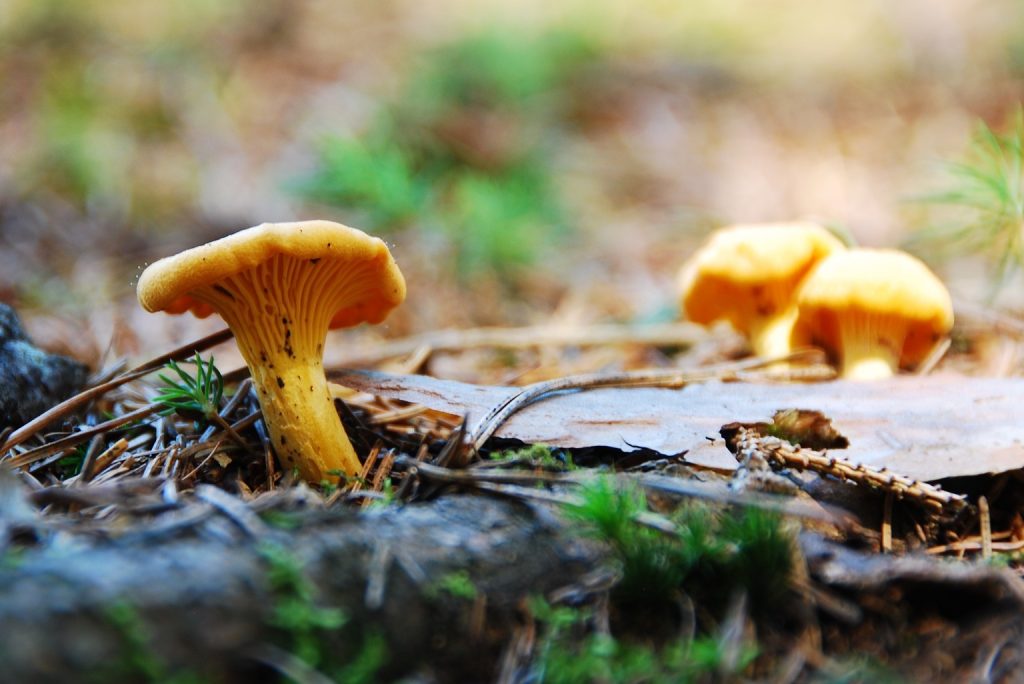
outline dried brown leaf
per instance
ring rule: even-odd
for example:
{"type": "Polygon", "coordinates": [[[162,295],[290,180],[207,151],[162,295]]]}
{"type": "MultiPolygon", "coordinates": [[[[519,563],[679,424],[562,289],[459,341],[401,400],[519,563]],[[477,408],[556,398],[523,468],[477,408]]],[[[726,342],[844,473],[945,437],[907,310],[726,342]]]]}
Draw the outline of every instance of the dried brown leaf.
{"type": "MultiPolygon", "coordinates": [[[[688,461],[717,468],[734,469],[735,462],[718,433],[727,422],[769,422],[779,410],[796,409],[821,412],[850,444],[841,454],[848,461],[888,469],[926,482],[949,477],[1003,472],[1024,467],[1024,421],[1018,420],[1024,400],[1024,381],[1011,378],[973,378],[949,376],[903,376],[882,381],[773,384],[705,382],[678,389],[648,388],[603,388],[580,392],[560,392],[530,405],[513,415],[495,434],[500,437],[564,447],[607,446],[628,451],[644,447],[665,454],[685,453],[688,461]]],[[[331,375],[336,381],[359,390],[421,404],[454,415],[483,416],[519,390],[511,387],[474,385],[422,376],[403,376],[363,371],[345,371],[331,375]]]]}

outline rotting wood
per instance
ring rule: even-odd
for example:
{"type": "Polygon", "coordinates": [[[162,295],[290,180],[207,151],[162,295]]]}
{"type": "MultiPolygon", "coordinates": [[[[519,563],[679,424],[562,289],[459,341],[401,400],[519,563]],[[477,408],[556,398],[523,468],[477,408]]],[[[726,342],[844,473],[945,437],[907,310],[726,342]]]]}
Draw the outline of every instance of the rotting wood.
{"type": "MultiPolygon", "coordinates": [[[[448,495],[424,505],[391,506],[359,514],[350,509],[330,510],[303,503],[302,486],[262,498],[256,507],[209,485],[141,524],[122,526],[116,535],[89,536],[90,526],[83,526],[76,545],[49,544],[52,517],[39,518],[39,548],[24,548],[16,562],[0,569],[0,648],[5,682],[69,682],[106,674],[131,662],[125,655],[138,651],[170,673],[185,672],[219,681],[241,674],[258,677],[260,663],[281,666],[288,639],[269,624],[278,598],[269,581],[268,544],[300,567],[317,607],[342,609],[349,619],[346,629],[322,633],[328,651],[342,660],[353,657],[368,633],[382,634],[389,659],[381,680],[424,671],[443,681],[492,681],[518,628],[523,597],[546,593],[553,601],[566,587],[587,588],[609,558],[601,547],[579,537],[578,526],[562,522],[554,509],[510,500],[533,487],[505,487],[505,498],[448,495]],[[437,593],[439,583],[453,572],[466,573],[478,596],[471,601],[437,593]],[[111,616],[112,605],[130,611],[136,632],[129,637],[111,616]],[[257,512],[286,512],[292,519],[287,529],[270,526],[257,512]]],[[[922,555],[900,558],[853,551],[805,532],[798,543],[810,569],[803,591],[839,625],[847,630],[891,618],[874,610],[866,599],[902,585],[928,585],[935,593],[969,593],[972,615],[993,615],[1016,633],[1024,629],[1024,585],[1009,572],[992,567],[938,562],[922,555]],[[834,591],[842,591],[841,611],[822,602],[834,591]]],[[[139,482],[136,493],[109,485],[91,503],[160,499],[156,482],[139,482]]],[[[971,646],[990,648],[987,633],[964,624],[971,646]]],[[[937,646],[961,650],[956,633],[937,646]]],[[[970,671],[974,662],[957,663],[956,674],[970,671]]],[[[902,599],[893,609],[909,610],[909,601],[902,599]]],[[[75,527],[59,526],[65,539],[75,527]]],[[[829,654],[836,646],[826,640],[821,643],[829,654]]],[[[920,658],[902,664],[918,667],[920,658]]]]}
{"type": "Polygon", "coordinates": [[[343,609],[350,627],[329,635],[328,652],[351,659],[365,636],[377,631],[386,639],[391,677],[418,667],[457,662],[460,674],[476,682],[491,679],[503,641],[511,635],[519,599],[573,583],[603,557],[603,551],[578,537],[556,517],[519,502],[479,496],[449,496],[428,505],[383,508],[358,515],[349,510],[306,512],[301,526],[291,530],[268,528],[236,499],[210,487],[204,495],[212,500],[180,509],[188,518],[169,527],[151,523],[113,539],[69,548],[58,546],[23,553],[16,564],[0,568],[0,659],[4,664],[4,682],[75,682],[123,664],[125,649],[142,640],[148,655],[171,671],[188,670],[221,682],[227,674],[253,668],[252,657],[280,635],[268,624],[276,599],[268,578],[269,567],[259,548],[273,545],[298,563],[314,591],[317,606],[343,609]],[[466,626],[474,606],[436,593],[437,582],[456,570],[466,570],[479,595],[487,596],[487,629],[473,637],[466,626]],[[138,624],[138,640],[131,641],[108,616],[112,606],[128,606],[138,624]],[[367,586],[376,582],[377,609],[366,606],[367,586]],[[380,545],[390,545],[392,561],[381,567],[380,545]],[[54,648],[53,644],[83,644],[83,648],[54,648]]]}

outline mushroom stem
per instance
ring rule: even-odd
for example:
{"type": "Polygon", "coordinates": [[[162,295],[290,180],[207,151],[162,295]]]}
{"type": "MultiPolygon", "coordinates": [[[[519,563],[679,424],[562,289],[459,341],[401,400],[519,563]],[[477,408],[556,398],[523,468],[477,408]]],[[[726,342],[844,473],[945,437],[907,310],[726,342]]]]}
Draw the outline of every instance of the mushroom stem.
{"type": "Polygon", "coordinates": [[[314,363],[284,367],[279,365],[276,373],[261,366],[253,367],[253,380],[260,402],[270,439],[284,467],[297,469],[302,478],[310,482],[318,482],[325,479],[335,482],[340,472],[352,476],[360,471],[360,463],[340,421],[320,363],[314,363]]]}
{"type": "Polygon", "coordinates": [[[841,377],[853,380],[871,380],[882,379],[894,376],[898,371],[903,338],[905,334],[904,327],[890,321],[888,326],[865,324],[862,320],[859,324],[855,322],[840,323],[841,377]]]}
{"type": "Polygon", "coordinates": [[[791,352],[791,335],[797,315],[797,307],[788,307],[780,313],[769,317],[762,317],[754,319],[750,324],[749,337],[752,350],[758,356],[765,358],[783,356],[791,352]]]}
{"type": "Polygon", "coordinates": [[[894,376],[897,371],[893,365],[893,359],[883,358],[877,355],[851,358],[849,354],[845,354],[841,374],[842,378],[853,380],[874,380],[883,379],[894,376]]]}
{"type": "Polygon", "coordinates": [[[250,370],[272,445],[285,469],[297,469],[301,477],[308,482],[337,481],[337,473],[356,475],[361,466],[339,418],[323,369],[322,355],[332,309],[321,304],[325,301],[338,301],[331,289],[344,287],[346,280],[358,275],[356,268],[338,269],[312,261],[289,261],[274,258],[259,270],[223,279],[214,286],[197,288],[192,295],[219,313],[234,333],[238,347],[250,370]],[[284,273],[306,271],[302,287],[289,288],[284,273]]]}

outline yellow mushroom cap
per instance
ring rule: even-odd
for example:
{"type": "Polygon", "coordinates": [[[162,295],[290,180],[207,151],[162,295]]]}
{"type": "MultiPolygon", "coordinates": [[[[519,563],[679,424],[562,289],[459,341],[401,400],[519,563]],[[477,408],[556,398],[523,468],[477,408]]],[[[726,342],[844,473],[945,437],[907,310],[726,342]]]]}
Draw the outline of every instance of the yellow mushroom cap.
{"type": "Polygon", "coordinates": [[[206,317],[214,311],[211,305],[192,296],[192,292],[201,287],[214,285],[223,279],[254,268],[278,256],[317,262],[322,259],[351,264],[360,274],[351,291],[342,299],[330,322],[330,328],[351,326],[362,322],[379,323],[404,300],[406,291],[404,279],[384,242],[357,229],[329,221],[314,220],[288,223],[265,223],[154,262],[141,275],[137,288],[139,303],[149,312],[183,313],[191,310],[197,317],[206,317]]]}
{"type": "Polygon", "coordinates": [[[727,320],[738,331],[750,337],[756,353],[775,352],[779,349],[759,348],[758,333],[770,321],[791,311],[796,290],[803,279],[816,263],[831,253],[844,249],[843,243],[822,227],[812,222],[737,225],[717,230],[682,268],[679,280],[683,309],[689,320],[706,325],[719,320],[727,320]]]}
{"type": "Polygon", "coordinates": [[[853,368],[855,361],[871,356],[888,358],[893,371],[898,367],[912,367],[920,362],[953,325],[952,301],[946,287],[925,264],[915,257],[897,250],[858,248],[834,254],[821,262],[807,277],[797,295],[798,317],[794,327],[793,339],[795,344],[816,344],[844,362],[844,376],[867,377],[853,368]]]}

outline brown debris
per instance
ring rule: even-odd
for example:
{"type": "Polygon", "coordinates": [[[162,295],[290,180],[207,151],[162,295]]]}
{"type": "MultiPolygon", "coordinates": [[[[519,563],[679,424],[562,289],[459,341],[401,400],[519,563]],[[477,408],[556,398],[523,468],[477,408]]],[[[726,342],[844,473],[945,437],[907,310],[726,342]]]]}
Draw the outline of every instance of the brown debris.
{"type": "MultiPolygon", "coordinates": [[[[336,390],[338,413],[362,459],[362,470],[343,487],[307,487],[279,468],[263,428],[259,407],[244,374],[227,374],[230,390],[213,422],[158,413],[151,382],[127,372],[83,401],[73,402],[54,418],[92,424],[75,432],[31,430],[7,451],[6,463],[20,467],[31,515],[6,527],[0,513],[0,546],[31,539],[42,549],[56,530],[94,540],[116,538],[125,543],[163,544],[184,535],[254,544],[278,533],[266,521],[281,513],[301,517],[300,534],[316,525],[304,516],[358,515],[368,527],[391,500],[428,508],[462,497],[492,497],[554,513],[567,503],[578,503],[577,488],[595,479],[590,466],[607,465],[647,494],[653,508],[635,521],[664,535],[677,533],[670,514],[681,504],[697,499],[712,507],[751,506],[776,512],[847,546],[890,551],[888,561],[902,563],[906,549],[927,547],[928,555],[996,555],[1024,548],[1024,521],[1004,513],[1021,484],[1009,473],[985,488],[989,506],[976,521],[964,495],[879,469],[853,464],[836,455],[849,441],[821,411],[777,410],[771,422],[727,424],[722,435],[739,458],[757,456],[773,469],[817,473],[824,479],[854,483],[866,505],[879,511],[877,521],[801,494],[797,497],[734,491],[717,470],[654,452],[578,449],[569,451],[576,471],[529,459],[481,460],[504,444],[488,438],[516,410],[555,392],[613,385],[698,383],[704,380],[777,382],[754,361],[691,369],[635,369],[557,378],[526,386],[479,421],[369,391],[336,390]]],[[[818,554],[807,556],[807,571],[792,587],[800,602],[801,627],[784,646],[767,633],[759,635],[767,655],[758,661],[763,671],[795,679],[831,670],[834,658],[862,649],[872,630],[881,630],[880,659],[894,646],[897,620],[911,621],[935,653],[956,653],[929,672],[963,672],[982,667],[951,647],[954,621],[921,615],[912,591],[886,598],[885,565],[871,566],[876,581],[857,574],[876,553],[862,552],[835,562],[849,567],[842,576],[818,554]]],[[[463,605],[457,639],[464,644],[486,642],[489,674],[519,672],[536,652],[538,626],[518,607],[496,628],[494,597],[490,592],[463,605]]],[[[427,583],[432,575],[414,545],[375,541],[366,552],[366,571],[358,602],[386,613],[406,608],[392,590],[396,573],[427,583]]],[[[579,577],[552,597],[585,596],[599,607],[614,578],[600,584],[579,577]]],[[[934,587],[958,587],[959,576],[921,564],[934,587]]],[[[266,651],[262,661],[280,672],[296,667],[289,654],[266,651]]],[[[735,615],[737,634],[755,629],[742,610],[735,615]]],[[[422,344],[409,363],[421,367],[430,356],[422,344]]],[[[900,574],[911,566],[895,565],[893,587],[911,580],[900,574]]],[[[916,672],[917,661],[894,659],[901,671],[916,672]]],[[[979,649],[999,646],[969,631],[979,649]]],[[[1011,632],[1019,627],[1012,619],[992,609],[1011,632]]],[[[186,358],[200,342],[178,350],[186,358]]],[[[1006,571],[1004,592],[1015,591],[1006,571]]],[[[995,590],[983,596],[997,602],[995,590]]]]}
{"type": "Polygon", "coordinates": [[[918,481],[886,470],[848,462],[840,457],[792,445],[776,437],[761,436],[758,432],[736,424],[730,424],[722,428],[722,433],[730,449],[741,462],[755,454],[767,461],[773,469],[807,470],[892,494],[899,499],[913,501],[935,514],[954,515],[966,507],[967,501],[965,496],[944,491],[940,486],[918,481]]]}

